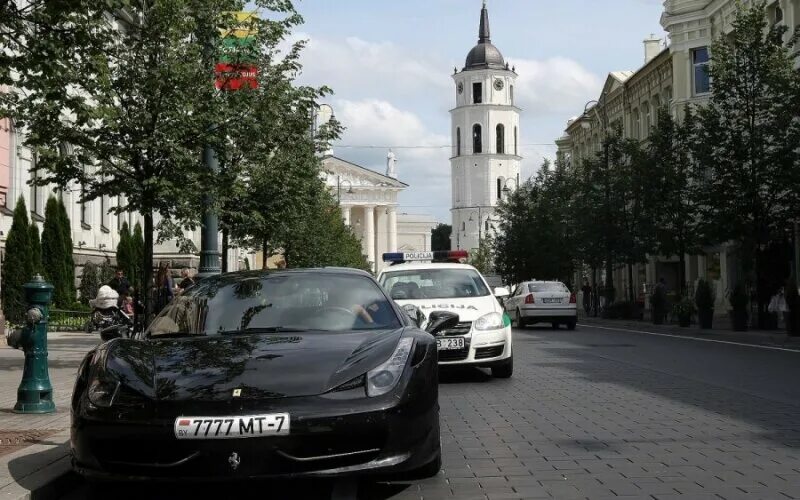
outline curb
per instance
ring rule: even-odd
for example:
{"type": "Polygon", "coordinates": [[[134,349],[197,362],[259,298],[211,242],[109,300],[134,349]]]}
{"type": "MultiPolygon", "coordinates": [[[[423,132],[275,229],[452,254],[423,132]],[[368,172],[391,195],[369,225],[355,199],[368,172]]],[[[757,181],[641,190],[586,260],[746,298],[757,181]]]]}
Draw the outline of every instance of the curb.
{"type": "Polygon", "coordinates": [[[0,459],[0,500],[47,500],[57,498],[70,490],[78,483],[79,479],[72,471],[69,444],[69,428],[47,438],[47,442],[32,445],[8,455],[0,459]]]}

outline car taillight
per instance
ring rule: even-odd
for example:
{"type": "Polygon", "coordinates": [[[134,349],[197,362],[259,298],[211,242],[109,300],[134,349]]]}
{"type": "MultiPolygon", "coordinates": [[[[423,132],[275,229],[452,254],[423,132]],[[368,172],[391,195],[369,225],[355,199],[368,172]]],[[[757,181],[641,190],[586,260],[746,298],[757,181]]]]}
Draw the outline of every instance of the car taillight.
{"type": "Polygon", "coordinates": [[[525,304],[532,304],[535,302],[534,297],[532,294],[530,294],[526,296],[525,300],[525,304]]]}
{"type": "Polygon", "coordinates": [[[577,302],[576,298],[576,294],[574,293],[572,293],[570,297],[570,302],[571,304],[575,304],[577,302]]]}

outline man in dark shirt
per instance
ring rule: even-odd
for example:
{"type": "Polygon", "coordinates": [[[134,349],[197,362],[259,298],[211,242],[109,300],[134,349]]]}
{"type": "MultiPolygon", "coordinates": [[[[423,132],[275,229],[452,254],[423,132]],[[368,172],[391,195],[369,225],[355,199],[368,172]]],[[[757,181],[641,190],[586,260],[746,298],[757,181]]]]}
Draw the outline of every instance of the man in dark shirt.
{"type": "Polygon", "coordinates": [[[590,311],[591,303],[591,293],[592,289],[588,281],[589,280],[584,280],[584,284],[582,288],[583,300],[582,299],[584,309],[587,314],[587,316],[590,311]]]}
{"type": "Polygon", "coordinates": [[[182,293],[188,288],[194,284],[195,282],[193,278],[191,278],[190,273],[188,268],[183,268],[181,274],[183,279],[181,281],[178,285],[182,293]]]}
{"type": "Polygon", "coordinates": [[[129,294],[130,285],[122,269],[117,269],[116,272],[115,277],[109,281],[108,286],[115,290],[119,295],[120,299],[121,298],[129,294]]]}

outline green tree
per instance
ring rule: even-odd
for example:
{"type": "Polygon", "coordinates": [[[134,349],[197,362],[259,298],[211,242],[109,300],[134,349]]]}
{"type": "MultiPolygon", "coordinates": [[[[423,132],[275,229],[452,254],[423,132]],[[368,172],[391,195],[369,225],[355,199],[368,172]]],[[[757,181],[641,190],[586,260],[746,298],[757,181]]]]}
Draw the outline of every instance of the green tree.
{"type": "Polygon", "coordinates": [[[98,274],[98,278],[100,285],[107,285],[113,278],[115,274],[115,270],[108,258],[106,258],[99,267],[98,274]]]}
{"type": "MultiPolygon", "coordinates": [[[[141,225],[138,221],[134,227],[133,234],[131,240],[131,248],[132,260],[135,262],[142,262],[144,258],[144,239],[141,225]]],[[[130,284],[137,290],[144,293],[143,284],[144,275],[141,267],[137,266],[135,268],[135,273],[129,279],[130,284]]]]}
{"type": "Polygon", "coordinates": [[[79,288],[80,295],[79,302],[85,305],[88,305],[90,300],[96,297],[98,290],[101,285],[101,281],[98,272],[98,266],[91,261],[87,261],[83,267],[79,288]]]}
{"type": "Polygon", "coordinates": [[[439,223],[436,227],[432,229],[431,240],[431,251],[445,251],[451,249],[451,242],[450,240],[452,232],[452,225],[439,223]]]}
{"type": "MultiPolygon", "coordinates": [[[[243,122],[249,122],[251,99],[259,91],[218,92],[214,84],[214,63],[225,47],[219,28],[229,28],[236,22],[224,13],[243,9],[243,2],[235,0],[110,0],[102,2],[66,2],[67,14],[51,19],[46,9],[33,9],[24,24],[34,29],[40,22],[55,23],[54,30],[23,37],[24,47],[7,60],[16,77],[16,86],[26,91],[10,101],[10,112],[20,125],[37,132],[26,137],[26,144],[37,151],[41,176],[38,182],[62,185],[75,181],[82,186],[82,201],[108,196],[125,196],[128,205],[123,209],[143,214],[143,282],[151,282],[155,214],[181,225],[198,223],[201,211],[219,208],[204,196],[223,188],[201,162],[200,150],[208,145],[217,151],[223,164],[228,160],[229,144],[242,144],[243,122]],[[108,13],[125,13],[115,18],[125,29],[108,22],[108,13]],[[70,154],[57,154],[60,145],[70,144],[70,154]],[[78,35],[60,37],[61,29],[78,35]],[[76,94],[93,99],[75,99],[76,94]]],[[[280,93],[291,70],[284,67],[285,53],[280,53],[278,45],[301,20],[289,0],[257,0],[251,4],[267,15],[262,19],[252,19],[253,63],[259,67],[259,90],[280,93]]],[[[277,128],[283,126],[282,116],[293,102],[273,107],[268,119],[277,128]]],[[[249,138],[265,145],[272,137],[250,134],[249,138]]],[[[148,312],[151,305],[145,294],[148,312]]]]}
{"type": "Polygon", "coordinates": [[[483,274],[493,274],[494,270],[494,264],[495,256],[493,240],[492,236],[485,236],[480,240],[477,252],[471,255],[470,256],[470,264],[483,274]]]}
{"type": "Polygon", "coordinates": [[[800,73],[794,68],[796,37],[784,42],[785,27],[780,23],[769,23],[764,2],[756,2],[749,6],[739,6],[732,23],[734,35],[717,38],[711,49],[710,77],[713,82],[712,94],[708,104],[697,111],[698,119],[693,141],[697,167],[694,177],[699,185],[700,218],[704,235],[714,242],[734,241],[738,243],[743,274],[757,291],[759,318],[763,318],[770,292],[763,279],[762,249],[789,231],[790,222],[800,217],[800,126],[797,111],[800,107],[800,73]]]}
{"type": "Polygon", "coordinates": [[[29,228],[30,233],[29,236],[29,242],[31,265],[31,271],[32,275],[43,275],[42,250],[39,229],[35,222],[31,221],[29,228]]]}
{"type": "Polygon", "coordinates": [[[666,107],[658,110],[657,125],[651,130],[647,152],[649,169],[646,179],[652,183],[648,196],[651,201],[647,216],[653,222],[655,242],[655,253],[669,257],[674,256],[679,258],[678,279],[681,294],[686,293],[685,264],[685,255],[699,251],[698,214],[696,184],[692,179],[694,158],[691,153],[692,145],[691,141],[695,122],[694,114],[689,109],[682,124],[677,124],[666,107]]]}
{"type": "Polygon", "coordinates": [[[2,293],[3,312],[7,321],[18,323],[23,320],[26,307],[23,285],[31,280],[33,276],[33,263],[31,257],[30,232],[26,205],[24,199],[20,196],[14,209],[12,224],[6,239],[5,256],[2,265],[2,281],[0,286],[2,293]]]}
{"type": "Polygon", "coordinates": [[[116,256],[117,268],[122,269],[126,278],[131,282],[135,277],[140,264],[135,255],[133,249],[133,239],[127,222],[124,222],[119,232],[119,240],[116,251],[116,256]]]}
{"type": "Polygon", "coordinates": [[[65,254],[72,251],[67,249],[62,226],[63,221],[58,200],[51,195],[46,204],[45,211],[45,219],[41,236],[42,254],[42,263],[46,280],[54,286],[53,299],[55,305],[62,308],[68,307],[71,303],[69,289],[74,286],[69,280],[66,264],[65,254]]]}
{"type": "Polygon", "coordinates": [[[63,299],[65,305],[70,305],[75,303],[76,299],[75,276],[75,265],[73,257],[73,245],[71,223],[65,206],[62,199],[58,199],[58,226],[60,230],[63,243],[63,253],[61,257],[63,264],[63,299]]]}

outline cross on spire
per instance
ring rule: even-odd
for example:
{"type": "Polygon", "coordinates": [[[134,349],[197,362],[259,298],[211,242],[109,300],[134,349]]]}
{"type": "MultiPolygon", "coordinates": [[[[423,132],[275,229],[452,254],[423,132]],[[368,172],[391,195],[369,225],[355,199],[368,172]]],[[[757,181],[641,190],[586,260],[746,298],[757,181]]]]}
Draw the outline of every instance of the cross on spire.
{"type": "Polygon", "coordinates": [[[483,4],[481,12],[480,26],[479,31],[479,43],[491,43],[490,34],[489,19],[488,14],[488,10],[486,4],[486,0],[483,0],[483,4]]]}

